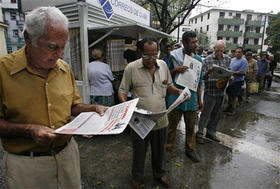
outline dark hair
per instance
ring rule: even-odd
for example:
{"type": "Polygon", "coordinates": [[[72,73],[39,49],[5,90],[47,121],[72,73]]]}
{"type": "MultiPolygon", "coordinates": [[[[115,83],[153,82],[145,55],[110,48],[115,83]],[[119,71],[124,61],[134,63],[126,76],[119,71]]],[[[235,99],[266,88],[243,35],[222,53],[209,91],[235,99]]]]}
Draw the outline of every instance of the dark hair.
{"type": "Polygon", "coordinates": [[[241,49],[242,53],[244,52],[243,47],[239,46],[235,49],[236,52],[237,49],[241,49]]]}
{"type": "Polygon", "coordinates": [[[157,41],[155,39],[149,38],[146,38],[142,39],[139,43],[139,48],[143,53],[144,49],[144,44],[147,43],[150,45],[153,45],[151,44],[156,43],[157,44],[157,48],[158,46],[157,41]]]}
{"type": "Polygon", "coordinates": [[[182,37],[182,39],[185,43],[189,43],[190,40],[188,39],[192,38],[197,37],[197,34],[193,31],[188,31],[184,32],[184,33],[182,37]]]}
{"type": "Polygon", "coordinates": [[[136,51],[130,49],[126,49],[128,50],[124,51],[123,55],[124,57],[127,61],[129,63],[134,61],[137,60],[137,55],[136,51]]]}

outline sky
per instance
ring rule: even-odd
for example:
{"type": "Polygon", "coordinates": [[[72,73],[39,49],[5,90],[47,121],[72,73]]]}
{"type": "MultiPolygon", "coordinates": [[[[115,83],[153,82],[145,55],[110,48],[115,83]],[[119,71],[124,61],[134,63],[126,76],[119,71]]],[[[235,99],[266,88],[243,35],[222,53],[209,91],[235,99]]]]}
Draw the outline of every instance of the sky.
{"type": "MultiPolygon", "coordinates": [[[[202,0],[199,4],[214,6],[213,8],[221,8],[233,10],[243,10],[248,9],[253,10],[256,12],[263,12],[267,13],[271,11],[275,14],[279,12],[280,12],[280,0],[202,0]]],[[[190,16],[193,16],[199,14],[199,13],[204,12],[210,8],[203,7],[199,6],[194,11],[193,15],[190,16]]]]}

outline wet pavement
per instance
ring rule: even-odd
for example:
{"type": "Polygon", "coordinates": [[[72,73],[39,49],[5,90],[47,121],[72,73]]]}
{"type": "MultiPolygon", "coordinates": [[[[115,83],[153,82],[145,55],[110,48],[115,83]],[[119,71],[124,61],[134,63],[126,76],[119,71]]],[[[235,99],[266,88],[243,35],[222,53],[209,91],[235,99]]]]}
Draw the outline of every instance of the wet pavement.
{"type": "MultiPolygon", "coordinates": [[[[172,188],[177,189],[280,189],[280,111],[279,107],[280,103],[280,83],[274,82],[271,89],[265,91],[260,95],[256,95],[252,96],[249,103],[244,103],[239,107],[235,116],[228,117],[223,113],[218,129],[218,136],[222,139],[221,143],[217,143],[209,140],[203,145],[197,144],[196,148],[201,158],[201,163],[194,163],[187,158],[184,152],[185,135],[184,124],[181,120],[178,131],[175,148],[172,153],[168,152],[166,158],[167,163],[166,170],[172,182],[172,188]]],[[[75,137],[79,145],[81,160],[81,165],[83,188],[104,189],[116,188],[117,189],[126,189],[131,188],[130,182],[131,178],[132,147],[128,132],[124,132],[123,134],[114,136],[95,136],[90,139],[79,137],[75,137]]],[[[157,182],[153,180],[151,168],[150,150],[146,156],[145,175],[145,185],[141,188],[154,189],[162,188],[157,182]]],[[[3,152],[0,150],[1,158],[3,152]]],[[[0,186],[2,181],[0,176],[0,186]]]]}

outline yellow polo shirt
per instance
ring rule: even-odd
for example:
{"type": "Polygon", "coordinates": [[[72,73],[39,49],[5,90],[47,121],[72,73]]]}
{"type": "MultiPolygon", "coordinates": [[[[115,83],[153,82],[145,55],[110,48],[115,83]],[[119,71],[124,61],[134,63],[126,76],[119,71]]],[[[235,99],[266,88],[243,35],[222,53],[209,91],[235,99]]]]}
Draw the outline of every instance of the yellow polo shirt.
{"type": "MultiPolygon", "coordinates": [[[[50,71],[47,78],[45,78],[28,65],[25,53],[25,46],[19,50],[13,53],[0,58],[0,118],[12,123],[35,124],[41,125],[55,129],[59,128],[70,121],[71,117],[71,106],[83,102],[80,96],[76,85],[74,76],[68,64],[60,59],[57,62],[56,67],[50,71]]],[[[27,151],[42,152],[47,151],[49,147],[42,147],[35,143],[31,138],[10,136],[1,136],[3,148],[7,151],[13,153],[19,153],[23,151],[27,151]]],[[[62,135],[54,142],[53,146],[61,146],[72,136],[62,135]]]]}
{"type": "MultiPolygon", "coordinates": [[[[168,87],[173,85],[171,76],[168,68],[165,62],[161,60],[157,60],[156,69],[154,76],[154,82],[148,70],[144,66],[142,62],[142,58],[128,64],[125,69],[123,77],[119,88],[119,92],[126,94],[131,90],[132,92],[133,98],[139,98],[138,102],[137,107],[143,109],[153,112],[158,112],[166,110],[166,103],[165,99],[168,87]]],[[[160,129],[168,126],[168,119],[167,114],[157,120],[156,125],[153,129],[154,130],[160,129]]]]}

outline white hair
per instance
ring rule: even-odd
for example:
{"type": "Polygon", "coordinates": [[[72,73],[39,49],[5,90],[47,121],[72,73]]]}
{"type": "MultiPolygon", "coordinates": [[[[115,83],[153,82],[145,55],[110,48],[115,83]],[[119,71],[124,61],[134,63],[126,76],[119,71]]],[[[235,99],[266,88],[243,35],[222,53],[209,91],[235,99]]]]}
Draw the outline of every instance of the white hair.
{"type": "Polygon", "coordinates": [[[33,10],[25,16],[24,32],[27,32],[30,38],[33,45],[37,47],[37,39],[44,35],[45,27],[47,23],[48,23],[52,25],[57,25],[64,26],[68,31],[68,21],[67,17],[57,8],[48,6],[50,7],[39,7],[33,10]]]}

